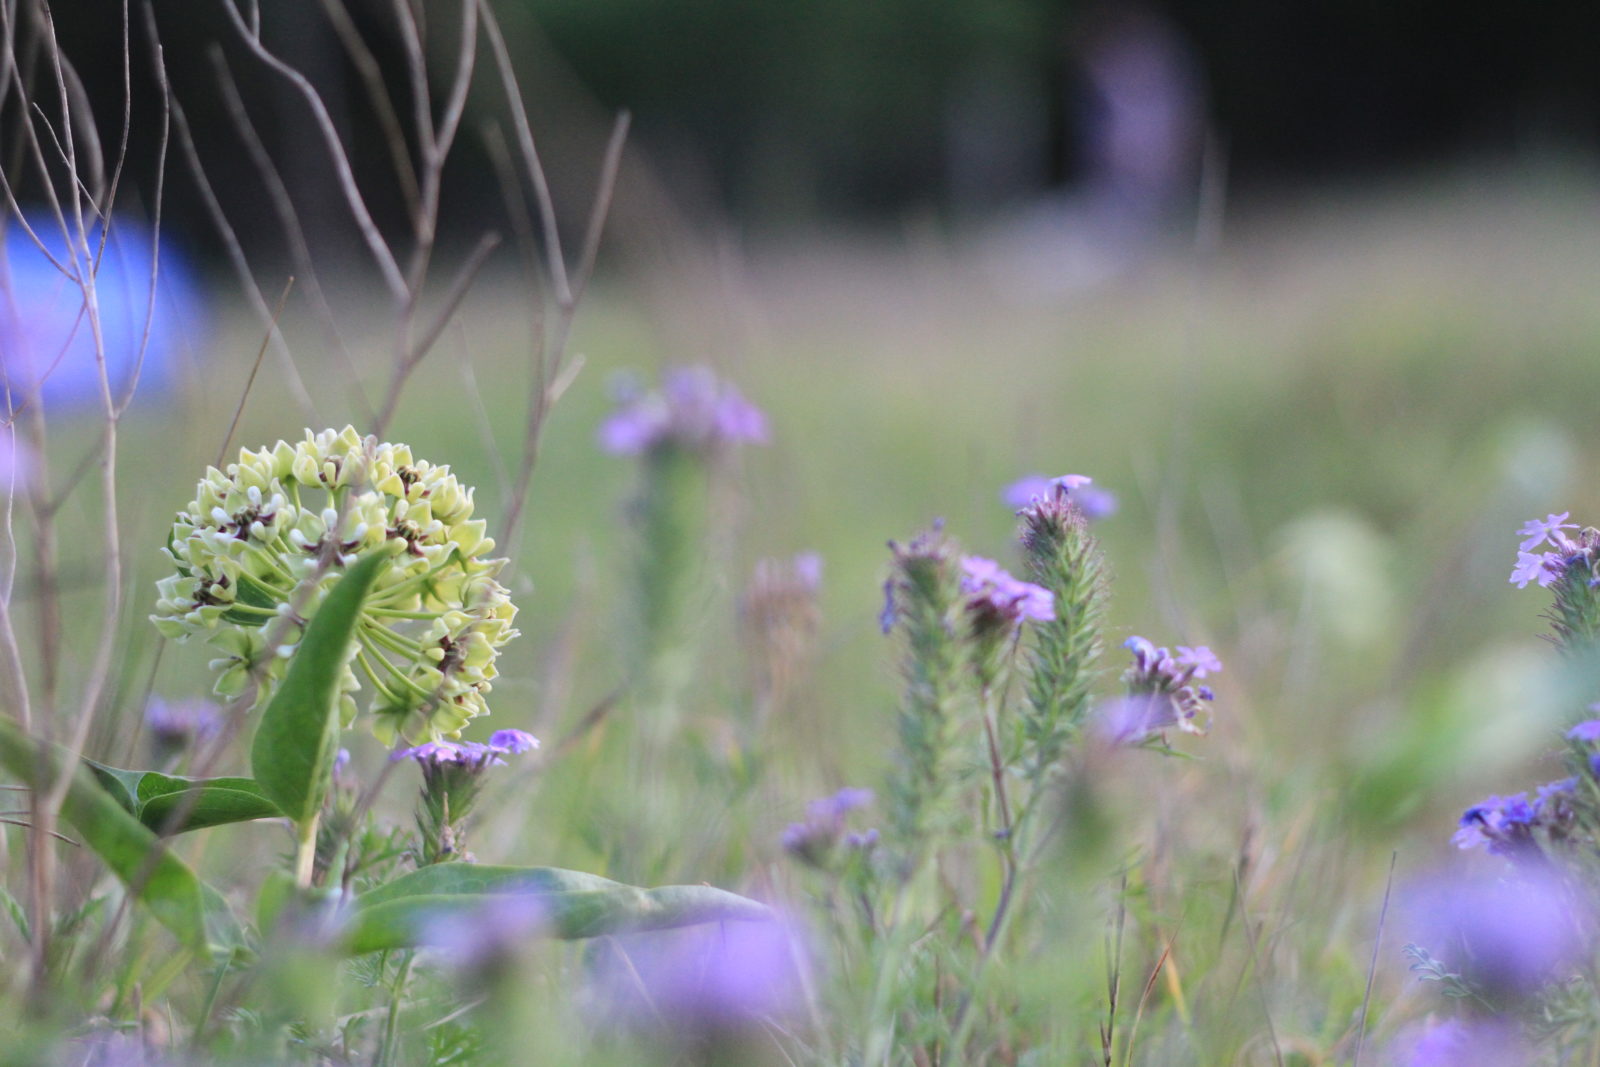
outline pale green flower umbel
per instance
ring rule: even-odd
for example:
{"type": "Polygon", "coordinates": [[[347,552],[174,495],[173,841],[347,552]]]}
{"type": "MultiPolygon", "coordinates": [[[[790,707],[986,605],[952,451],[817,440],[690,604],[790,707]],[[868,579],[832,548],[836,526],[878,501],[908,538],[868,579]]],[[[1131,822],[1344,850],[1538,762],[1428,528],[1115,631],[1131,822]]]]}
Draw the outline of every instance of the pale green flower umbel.
{"type": "Polygon", "coordinates": [[[370,687],[373,734],[388,744],[402,737],[414,743],[456,735],[471,718],[485,713],[500,646],[517,634],[508,591],[495,580],[507,560],[487,557],[495,549],[482,520],[473,519],[473,490],[460,484],[447,467],[414,459],[408,446],[378,442],[346,426],[256,452],[245,450],[224,471],[209,467],[191,503],[177,515],[166,551],[178,572],[158,582],[159,599],[152,619],[163,634],[181,641],[201,633],[221,655],[210,664],[220,673],[215,693],[229,699],[245,693],[253,670],[262,679],[257,704],[265,701],[283,674],[306,623],[346,566],[370,552],[389,552],[392,564],[378,576],[358,622],[356,651],[343,679],[341,707],[346,726],[357,715],[355,693],[370,687]]]}

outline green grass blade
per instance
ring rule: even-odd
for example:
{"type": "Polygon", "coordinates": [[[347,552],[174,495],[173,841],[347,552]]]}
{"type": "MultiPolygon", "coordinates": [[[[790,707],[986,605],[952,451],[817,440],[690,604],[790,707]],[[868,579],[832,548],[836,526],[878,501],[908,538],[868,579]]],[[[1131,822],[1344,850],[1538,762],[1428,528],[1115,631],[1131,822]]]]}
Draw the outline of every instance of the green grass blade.
{"type": "Polygon", "coordinates": [[[311,620],[280,687],[262,713],[251,751],[252,770],[265,795],[287,816],[302,826],[318,812],[330,781],[339,736],[338,684],[349,657],[363,601],[379,570],[389,562],[387,556],[377,552],[356,563],[335,584],[311,620]]]}

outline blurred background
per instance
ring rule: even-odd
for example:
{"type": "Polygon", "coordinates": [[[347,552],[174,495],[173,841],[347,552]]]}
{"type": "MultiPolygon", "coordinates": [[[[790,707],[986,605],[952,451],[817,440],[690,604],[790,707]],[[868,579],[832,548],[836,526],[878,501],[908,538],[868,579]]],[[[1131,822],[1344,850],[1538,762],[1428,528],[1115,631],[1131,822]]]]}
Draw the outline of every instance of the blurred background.
{"type": "MultiPolygon", "coordinates": [[[[710,362],[770,413],[773,447],[746,451],[715,584],[723,606],[701,695],[714,719],[739,687],[737,600],[758,558],[821,552],[823,629],[815,663],[771,736],[790,746],[769,767],[780,802],[732,809],[759,859],[811,795],[882,772],[897,681],[875,626],[885,544],[943,516],[971,551],[1006,558],[1013,519],[1001,491],[1022,475],[1084,472],[1118,495],[1120,509],[1098,527],[1116,571],[1113,636],[1212,646],[1224,657],[1217,727],[1196,764],[1165,764],[1161,788],[1128,771],[1116,815],[1208,857],[1194,868],[1220,912],[1236,851],[1287,898],[1300,893],[1358,946],[1338,958],[1358,991],[1366,934],[1393,849],[1416,871],[1438,859],[1465,804],[1547,778],[1571,683],[1537,639],[1545,597],[1507,585],[1518,523],[1551,510],[1596,519],[1600,378],[1599,7],[1404,2],[1095,4],[1029,0],[502,0],[496,3],[569,249],[579,241],[616,111],[634,118],[594,284],[579,314],[572,349],[587,361],[553,413],[514,563],[522,633],[496,704],[496,723],[554,735],[598,703],[625,672],[609,634],[627,583],[629,467],[594,448],[612,371],[710,362]]],[[[262,311],[297,274],[279,329],[303,387],[270,361],[234,442],[253,445],[369,414],[393,349],[377,279],[302,94],[246,50],[218,4],[157,0],[152,9],[194,150],[168,144],[161,332],[128,424],[132,543],[152,545],[215,452],[265,330],[262,311]],[[223,217],[265,299],[247,305],[223,217]]],[[[507,235],[401,405],[389,436],[459,470],[492,514],[508,488],[540,318],[532,200],[502,180],[517,134],[481,55],[441,201],[441,279],[487,229],[507,235]]],[[[413,103],[391,7],[373,0],[263,4],[262,40],[317,88],[381,232],[407,234],[407,196],[366,80],[376,71],[404,120],[413,103]]],[[[56,3],[56,26],[109,145],[121,127],[122,27],[97,4],[56,3]]],[[[136,26],[126,219],[154,201],[162,95],[136,26]]],[[[427,0],[425,46],[437,102],[454,70],[457,6],[427,0]]],[[[732,871],[747,861],[721,815],[695,830],[732,871]]],[[[25,212],[42,210],[35,175],[8,168],[25,212]]],[[[8,230],[14,294],[34,252],[8,230]]],[[[550,787],[557,812],[584,804],[578,778],[550,787]]],[[[205,687],[176,657],[162,668],[174,689],[205,687]]],[[[1329,938],[1305,936],[1305,974],[1316,973],[1329,938]]],[[[586,861],[571,831],[553,847],[571,867],[586,861]]],[[[134,561],[144,583],[162,571],[154,547],[134,561]]],[[[94,439],[62,399],[62,433],[94,439]]],[[[0,102],[0,122],[16,129],[16,97],[0,102]]]]}

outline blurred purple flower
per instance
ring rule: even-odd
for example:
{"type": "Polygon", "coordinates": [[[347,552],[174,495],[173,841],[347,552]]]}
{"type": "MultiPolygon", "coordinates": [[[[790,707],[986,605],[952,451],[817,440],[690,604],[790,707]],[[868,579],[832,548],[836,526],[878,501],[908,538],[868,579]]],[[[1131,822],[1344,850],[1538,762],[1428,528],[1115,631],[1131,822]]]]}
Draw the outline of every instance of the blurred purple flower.
{"type": "Polygon", "coordinates": [[[1426,1025],[1398,1039],[1392,1062],[1403,1067],[1525,1067],[1530,1061],[1531,1053],[1515,1024],[1507,1020],[1454,1018],[1426,1025]]]}
{"type": "Polygon", "coordinates": [[[513,958],[519,946],[542,932],[548,920],[548,910],[535,893],[505,893],[488,895],[466,907],[445,907],[425,920],[419,938],[422,945],[435,950],[456,969],[475,972],[481,977],[492,978],[513,958]]]}
{"type": "MultiPolygon", "coordinates": [[[[783,831],[780,841],[784,849],[804,862],[820,868],[831,867],[835,848],[844,833],[845,821],[848,815],[872,804],[876,796],[871,789],[847,787],[830,796],[813,801],[808,805],[806,821],[791,824],[783,831]]],[[[867,847],[877,842],[876,831],[869,831],[867,835],[852,834],[847,836],[858,840],[853,846],[847,838],[846,844],[852,847],[867,847]]]]}
{"type": "Polygon", "coordinates": [[[1123,643],[1133,656],[1133,662],[1122,678],[1128,689],[1128,697],[1103,709],[1101,713],[1102,730],[1113,740],[1126,743],[1139,741],[1172,727],[1191,733],[1204,734],[1207,727],[1201,721],[1202,714],[1209,719],[1207,704],[1214,700],[1214,694],[1208,686],[1192,684],[1197,680],[1222,669],[1221,661],[1205,646],[1179,646],[1178,656],[1140,636],[1132,636],[1123,643]]]}
{"type": "Polygon", "coordinates": [[[1178,668],[1188,668],[1197,680],[1222,670],[1222,662],[1207,646],[1188,647],[1179,645],[1177,649],[1177,656],[1173,658],[1178,668]]]}
{"type": "Polygon", "coordinates": [[[1572,727],[1565,735],[1567,739],[1583,743],[1600,743],[1600,719],[1591,719],[1580,723],[1572,727]]]}
{"type": "Polygon", "coordinates": [[[1039,586],[1014,578],[993,560],[974,556],[963,556],[960,561],[962,573],[961,591],[969,597],[969,610],[991,613],[1007,623],[1015,624],[1024,620],[1046,622],[1054,620],[1054,594],[1039,586]]]}
{"type": "Polygon", "coordinates": [[[802,988],[800,969],[809,958],[797,928],[780,919],[766,922],[731,922],[618,938],[614,944],[627,958],[626,964],[611,953],[597,970],[602,986],[597,991],[608,1017],[618,1011],[641,1022],[665,1021],[689,1029],[730,1027],[766,1016],[782,1015],[799,1006],[802,988]]]}
{"type": "MultiPolygon", "coordinates": [[[[146,226],[120,217],[105,239],[103,254],[99,227],[92,228],[86,243],[74,240],[80,265],[100,255],[95,277],[96,300],[107,372],[115,394],[126,390],[137,366],[141,390],[158,391],[170,385],[182,351],[203,349],[206,330],[204,297],[195,273],[173,243],[161,241],[159,266],[152,257],[152,235],[146,226]],[[151,274],[157,276],[153,307],[151,300],[151,274]]],[[[10,388],[14,402],[41,387],[46,402],[82,407],[99,407],[101,394],[94,335],[85,313],[82,289],[54,266],[20,224],[13,221],[0,244],[0,388],[10,388]]],[[[69,246],[56,220],[42,216],[28,218],[34,233],[58,262],[70,265],[69,246]]]]}
{"type": "Polygon", "coordinates": [[[488,748],[510,754],[520,754],[540,747],[539,740],[527,732],[515,729],[502,729],[491,734],[488,743],[488,748]]]}
{"type": "Polygon", "coordinates": [[[150,732],[152,742],[159,754],[166,756],[213,737],[221,727],[222,719],[218,708],[207,700],[189,700],[169,702],[159,697],[152,696],[145,710],[145,726],[150,732]]]}
{"type": "Polygon", "coordinates": [[[619,408],[601,424],[598,435],[601,449],[619,455],[640,455],[668,443],[694,450],[706,451],[741,443],[766,443],[769,437],[765,413],[746,400],[733,384],[720,380],[709,367],[699,366],[672,369],[663,376],[661,392],[647,394],[629,386],[619,391],[619,408]]]}
{"type": "Polygon", "coordinates": [[[1057,499],[1076,506],[1088,520],[1097,520],[1109,517],[1117,510],[1117,500],[1110,491],[1094,487],[1089,476],[1071,474],[1052,478],[1031,473],[1008,486],[1002,491],[1002,501],[1016,512],[1038,503],[1057,499]]]}
{"type": "Polygon", "coordinates": [[[1475,875],[1440,876],[1403,891],[1401,917],[1405,939],[1424,947],[1433,957],[1485,994],[1493,1003],[1533,994],[1585,958],[1591,925],[1576,901],[1550,873],[1519,867],[1516,877],[1492,878],[1475,875]]]}

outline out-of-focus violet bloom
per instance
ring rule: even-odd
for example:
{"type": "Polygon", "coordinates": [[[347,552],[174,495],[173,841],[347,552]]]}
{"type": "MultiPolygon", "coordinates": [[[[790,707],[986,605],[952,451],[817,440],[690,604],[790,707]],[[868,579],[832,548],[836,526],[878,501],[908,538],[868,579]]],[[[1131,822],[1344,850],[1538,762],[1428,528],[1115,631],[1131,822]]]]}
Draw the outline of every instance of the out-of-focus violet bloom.
{"type": "Polygon", "coordinates": [[[1439,877],[1401,891],[1400,920],[1404,939],[1419,945],[1450,970],[1460,974],[1496,1004],[1532,994],[1553,981],[1560,981],[1588,955],[1587,942],[1592,934],[1592,915],[1547,870],[1519,869],[1516,878],[1494,878],[1459,874],[1439,877]]]}
{"type": "Polygon", "coordinates": [[[1460,849],[1484,847],[1488,852],[1527,864],[1541,867],[1545,861],[1540,839],[1564,838],[1572,828],[1576,814],[1573,807],[1577,778],[1567,778],[1540,786],[1533,797],[1520,793],[1503,796],[1493,795],[1466,809],[1451,840],[1460,849]]]}
{"type": "Polygon", "coordinates": [[[1582,743],[1600,743],[1600,719],[1591,719],[1580,723],[1569,729],[1565,735],[1567,739],[1582,743]]]}
{"type": "Polygon", "coordinates": [[[734,385],[722,380],[707,366],[670,369],[663,377],[660,392],[644,392],[629,384],[618,390],[618,409],[601,424],[598,435],[602,449],[616,455],[638,455],[669,445],[700,451],[713,451],[733,444],[768,442],[766,415],[743,397],[734,385]]]}
{"type": "Polygon", "coordinates": [[[519,946],[542,932],[548,921],[548,911],[536,894],[506,893],[485,896],[465,907],[444,906],[424,920],[419,938],[422,945],[436,951],[455,968],[489,979],[499,976],[513,959],[519,946]]]}
{"type": "MultiPolygon", "coordinates": [[[[184,350],[203,350],[207,331],[204,299],[194,271],[176,246],[163,240],[159,247],[159,265],[152,255],[154,243],[149,227],[120,217],[106,236],[102,253],[100,228],[94,226],[84,243],[73,237],[74,257],[57,221],[41,215],[28,217],[32,230],[55,260],[70,267],[75,257],[81,270],[99,256],[94,283],[105,366],[115,396],[125,392],[138,368],[140,392],[158,392],[171,385],[184,350]],[[157,278],[152,302],[151,277],[157,278]]],[[[40,388],[45,404],[94,409],[103,403],[94,337],[84,306],[83,290],[56,267],[15,219],[11,221],[0,244],[0,387],[9,388],[15,404],[40,388]]]]}
{"type": "Polygon", "coordinates": [[[962,572],[961,591],[969,597],[968,608],[975,613],[991,615],[1008,624],[1015,624],[1025,621],[1047,622],[1055,619],[1053,593],[1037,585],[1014,578],[993,560],[974,556],[963,556],[959,562],[962,572]]]}
{"type": "Polygon", "coordinates": [[[223,723],[217,707],[209,701],[199,700],[167,701],[159,697],[152,697],[145,711],[145,725],[159,756],[169,756],[215,736],[223,723]]]}
{"type": "Polygon", "coordinates": [[[1207,646],[1190,647],[1177,645],[1177,655],[1173,658],[1179,668],[1188,668],[1197,680],[1222,670],[1222,662],[1207,646]]]}
{"type": "Polygon", "coordinates": [[[847,787],[830,796],[813,801],[808,805],[806,821],[791,824],[784,830],[780,840],[785,850],[807,864],[824,869],[831,866],[836,857],[836,847],[843,837],[846,848],[855,849],[869,848],[877,842],[877,831],[871,830],[864,834],[844,834],[846,820],[849,815],[870,805],[876,797],[870,789],[847,787]]]}
{"type": "Polygon", "coordinates": [[[1530,581],[1535,581],[1542,587],[1549,587],[1559,576],[1559,572],[1547,565],[1553,561],[1560,562],[1555,553],[1542,554],[1519,552],[1509,581],[1524,589],[1530,581]]]}
{"type": "Polygon", "coordinates": [[[731,922],[618,938],[615,945],[626,955],[627,964],[610,953],[594,971],[601,985],[596,991],[601,1010],[611,1017],[620,1014],[646,1025],[664,1022],[687,1031],[731,1029],[766,1017],[783,1015],[801,1005],[802,968],[809,957],[797,927],[781,919],[765,922],[731,922]]]}
{"type": "Polygon", "coordinates": [[[487,747],[509,754],[520,754],[539,748],[540,744],[539,740],[527,732],[515,729],[502,729],[491,734],[487,747]]]}
{"type": "Polygon", "coordinates": [[[1508,1020],[1455,1018],[1425,1025],[1397,1040],[1391,1061],[1400,1067],[1527,1067],[1531,1062],[1531,1052],[1514,1023],[1508,1020]]]}
{"type": "Polygon", "coordinates": [[[1097,520],[1109,517],[1117,510],[1117,500],[1110,491],[1093,486],[1091,477],[1071,474],[1053,478],[1031,474],[1007,486],[1002,493],[1002,501],[1016,512],[1045,502],[1057,502],[1071,505],[1080,511],[1086,519],[1097,520]]]}

